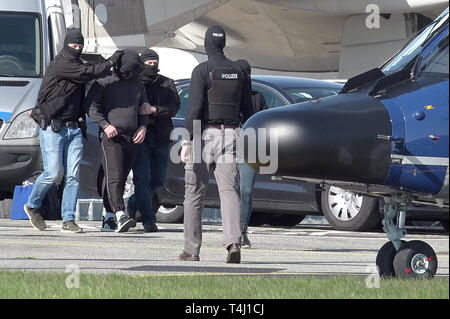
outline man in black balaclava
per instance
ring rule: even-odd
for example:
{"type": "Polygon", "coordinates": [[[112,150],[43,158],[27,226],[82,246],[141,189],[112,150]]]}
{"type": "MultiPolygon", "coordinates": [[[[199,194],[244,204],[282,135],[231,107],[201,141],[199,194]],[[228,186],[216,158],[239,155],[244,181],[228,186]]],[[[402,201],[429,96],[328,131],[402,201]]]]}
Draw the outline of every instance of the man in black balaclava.
{"type": "Polygon", "coordinates": [[[253,113],[251,101],[251,83],[250,78],[243,66],[227,58],[223,52],[226,42],[226,35],[224,29],[219,26],[212,26],[206,31],[204,45],[209,60],[200,64],[193,70],[191,80],[189,101],[187,110],[185,127],[189,133],[188,139],[182,141],[181,159],[185,164],[184,236],[185,240],[184,250],[178,259],[186,261],[198,261],[202,238],[202,211],[204,198],[209,180],[210,171],[214,171],[220,197],[224,237],[224,246],[228,249],[227,263],[240,263],[241,258],[240,249],[240,217],[239,180],[235,149],[239,123],[239,114],[242,113],[243,119],[247,120],[253,113]],[[203,147],[203,154],[198,159],[198,153],[197,147],[203,147]],[[202,132],[200,136],[193,136],[196,131],[202,132]],[[205,137],[205,141],[201,141],[201,136],[205,137]]]}
{"type": "Polygon", "coordinates": [[[144,69],[141,76],[141,80],[144,84],[150,106],[142,110],[143,114],[150,114],[150,122],[147,128],[147,134],[144,142],[139,147],[138,154],[133,169],[133,181],[135,188],[134,194],[129,198],[128,207],[130,216],[135,216],[137,210],[141,213],[143,226],[145,232],[157,232],[158,228],[156,224],[155,212],[159,209],[155,200],[152,204],[152,198],[157,188],[163,185],[166,180],[169,156],[170,136],[173,126],[171,118],[175,116],[180,107],[180,101],[174,81],[158,73],[159,56],[154,50],[148,49],[141,54],[141,59],[144,65],[144,69]]]}
{"type": "Polygon", "coordinates": [[[126,232],[130,227],[135,227],[136,223],[134,219],[125,214],[125,207],[123,197],[127,178],[134,164],[137,154],[139,144],[144,141],[150,116],[139,114],[140,107],[146,108],[148,104],[144,84],[138,79],[143,67],[138,53],[132,50],[125,50],[123,54],[117,63],[114,74],[94,82],[86,98],[84,107],[92,120],[98,124],[101,130],[102,158],[102,163],[104,170],[106,183],[103,192],[103,201],[106,212],[102,224],[102,231],[109,231],[126,232]]]}
{"type": "Polygon", "coordinates": [[[59,180],[59,176],[64,173],[64,189],[61,208],[63,223],[61,231],[66,232],[82,232],[82,230],[74,221],[79,185],[79,168],[83,151],[83,141],[82,136],[86,134],[85,117],[82,107],[84,98],[85,86],[89,81],[105,76],[116,63],[122,52],[117,50],[111,58],[104,62],[99,64],[87,66],[79,59],[84,45],[84,37],[77,31],[69,31],[66,35],[63,48],[47,67],[40,89],[36,106],[30,115],[41,127],[39,133],[43,164],[43,171],[34,184],[33,190],[24,208],[33,227],[39,230],[43,230],[47,227],[40,213],[42,202],[48,190],[59,180]]]}

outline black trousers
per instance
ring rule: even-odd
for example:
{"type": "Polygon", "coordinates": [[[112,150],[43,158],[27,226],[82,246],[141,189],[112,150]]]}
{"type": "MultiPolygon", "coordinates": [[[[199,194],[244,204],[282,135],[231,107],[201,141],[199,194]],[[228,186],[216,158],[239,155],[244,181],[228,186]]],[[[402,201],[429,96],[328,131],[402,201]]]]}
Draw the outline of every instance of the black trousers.
{"type": "Polygon", "coordinates": [[[124,211],[125,207],[123,197],[127,178],[133,166],[137,156],[138,148],[138,144],[133,144],[131,137],[120,135],[110,139],[103,133],[101,133],[102,159],[102,163],[105,173],[105,178],[106,182],[103,192],[103,203],[107,212],[113,212],[124,211]]]}

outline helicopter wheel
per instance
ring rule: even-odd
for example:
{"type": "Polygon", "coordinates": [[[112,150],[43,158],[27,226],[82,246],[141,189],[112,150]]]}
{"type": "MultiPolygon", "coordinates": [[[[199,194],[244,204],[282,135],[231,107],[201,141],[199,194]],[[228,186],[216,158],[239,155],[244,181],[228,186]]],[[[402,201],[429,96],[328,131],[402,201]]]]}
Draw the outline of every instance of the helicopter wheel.
{"type": "Polygon", "coordinates": [[[436,254],[432,247],[421,241],[416,240],[405,243],[396,254],[393,261],[394,270],[397,277],[407,279],[432,279],[436,273],[438,266],[438,262],[436,254]]]}
{"type": "MultiPolygon", "coordinates": [[[[382,246],[378,252],[376,260],[376,265],[378,269],[379,276],[382,278],[386,278],[395,277],[395,273],[393,261],[397,251],[394,246],[392,242],[389,241],[382,246]]],[[[402,240],[402,246],[408,242],[402,240]]]]}

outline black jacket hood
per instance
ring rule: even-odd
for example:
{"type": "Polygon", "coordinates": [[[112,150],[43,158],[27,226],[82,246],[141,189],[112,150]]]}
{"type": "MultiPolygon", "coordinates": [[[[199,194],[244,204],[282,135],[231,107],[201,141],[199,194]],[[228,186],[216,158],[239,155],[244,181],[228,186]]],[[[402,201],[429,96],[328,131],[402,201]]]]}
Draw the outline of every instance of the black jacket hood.
{"type": "Polygon", "coordinates": [[[132,50],[126,49],[121,57],[118,62],[116,69],[117,75],[122,79],[129,79],[134,78],[139,76],[143,69],[143,65],[139,56],[137,52],[132,50]]]}

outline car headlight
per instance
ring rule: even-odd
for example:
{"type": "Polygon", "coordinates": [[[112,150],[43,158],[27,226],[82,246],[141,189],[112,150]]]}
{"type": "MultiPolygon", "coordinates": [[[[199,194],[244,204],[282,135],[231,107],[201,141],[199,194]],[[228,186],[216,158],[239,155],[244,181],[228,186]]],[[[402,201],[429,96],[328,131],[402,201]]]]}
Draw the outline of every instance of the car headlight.
{"type": "Polygon", "coordinates": [[[29,110],[22,113],[15,117],[7,131],[3,139],[17,139],[32,138],[37,136],[39,132],[39,126],[33,119],[29,117],[29,110]]]}

